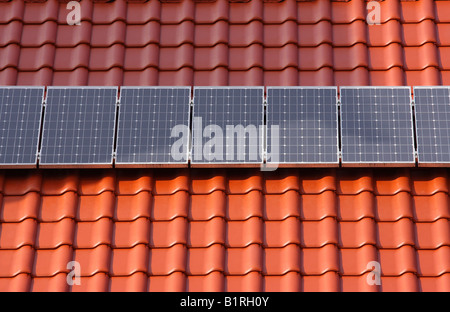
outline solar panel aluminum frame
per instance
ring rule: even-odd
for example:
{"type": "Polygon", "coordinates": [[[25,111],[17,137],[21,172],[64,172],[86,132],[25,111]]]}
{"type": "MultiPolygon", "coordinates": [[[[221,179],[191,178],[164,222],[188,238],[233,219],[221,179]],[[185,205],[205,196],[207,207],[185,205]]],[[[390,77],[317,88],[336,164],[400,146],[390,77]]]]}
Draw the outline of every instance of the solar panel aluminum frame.
{"type": "MultiPolygon", "coordinates": [[[[47,108],[47,103],[49,90],[54,89],[111,89],[116,90],[116,101],[114,107],[114,121],[113,134],[113,143],[111,147],[111,162],[105,163],[60,163],[49,163],[43,164],[38,161],[38,167],[41,168],[55,169],[60,168],[74,169],[79,168],[113,168],[114,158],[114,151],[115,133],[117,125],[117,110],[119,90],[118,86],[47,86],[47,92],[45,98],[44,107],[47,108]]],[[[42,131],[41,140],[43,142],[45,130],[45,127],[42,127],[42,131]]],[[[44,125],[45,123],[45,110],[44,112],[44,125]]],[[[42,150],[42,144],[41,146],[41,152],[42,150]]]]}
{"type": "Polygon", "coordinates": [[[339,96],[341,106],[341,110],[340,112],[341,116],[340,120],[341,138],[341,166],[344,167],[416,167],[416,152],[414,144],[414,140],[415,136],[413,122],[413,111],[411,91],[411,87],[407,86],[342,86],[338,88],[340,89],[339,96]],[[349,162],[345,162],[343,158],[343,150],[342,133],[343,129],[342,124],[343,120],[342,107],[343,107],[342,100],[342,94],[341,90],[345,89],[407,89],[409,95],[410,119],[412,142],[411,141],[413,153],[413,158],[412,162],[388,162],[375,161],[349,162]]]}
{"type": "MultiPolygon", "coordinates": [[[[261,167],[264,163],[264,156],[265,152],[264,141],[264,130],[258,129],[260,147],[258,154],[261,160],[254,162],[247,162],[243,161],[239,163],[239,162],[209,162],[193,161],[194,138],[193,129],[191,129],[190,150],[189,149],[190,161],[190,167],[195,168],[252,168],[261,167]]],[[[192,119],[196,118],[195,117],[195,90],[198,89],[258,89],[262,90],[262,95],[261,99],[262,111],[261,117],[262,125],[259,125],[265,127],[264,120],[264,116],[265,98],[264,93],[265,89],[264,86],[195,86],[192,98],[192,119]]]]}
{"type": "Polygon", "coordinates": [[[39,154],[39,146],[42,129],[42,119],[44,106],[45,92],[45,86],[2,86],[1,89],[38,89],[42,90],[41,108],[40,112],[39,125],[37,141],[36,148],[35,159],[34,163],[26,163],[22,164],[18,163],[13,164],[5,163],[0,163],[0,169],[32,169],[37,167],[39,154]]]}
{"type": "MultiPolygon", "coordinates": [[[[114,159],[114,167],[117,168],[185,168],[189,166],[189,158],[191,139],[191,135],[189,132],[188,143],[187,141],[188,147],[186,153],[186,160],[182,162],[168,162],[164,163],[154,162],[135,162],[133,163],[119,162],[116,160],[117,154],[117,144],[116,147],[116,151],[114,159]]],[[[185,104],[188,105],[188,123],[187,125],[190,130],[191,118],[191,108],[192,103],[191,99],[192,93],[191,87],[187,86],[124,86],[120,88],[121,91],[125,89],[189,89],[189,102],[185,104]]],[[[117,140],[119,135],[120,127],[120,122],[118,122],[117,127],[117,140]]],[[[119,97],[119,117],[120,119],[121,99],[121,94],[119,97]]]]}
{"type": "Polygon", "coordinates": [[[336,156],[337,162],[312,163],[314,162],[274,162],[266,161],[265,163],[270,166],[276,165],[281,168],[312,168],[339,167],[340,163],[340,159],[339,138],[339,121],[338,98],[338,88],[335,86],[325,86],[321,87],[315,86],[278,86],[276,87],[267,87],[267,94],[266,98],[267,108],[266,120],[265,135],[265,149],[267,154],[269,145],[268,139],[269,123],[270,114],[268,113],[269,101],[268,101],[270,89],[332,89],[336,90],[336,99],[335,103],[336,109],[336,156]]]}
{"type": "Polygon", "coordinates": [[[419,144],[418,127],[417,122],[418,118],[417,117],[417,113],[415,101],[416,94],[415,90],[420,89],[448,89],[450,93],[450,86],[414,86],[413,89],[414,94],[414,98],[415,128],[415,136],[417,140],[417,161],[418,167],[450,167],[450,161],[448,162],[431,162],[421,161],[420,158],[420,152],[419,150],[421,145],[419,144]]]}

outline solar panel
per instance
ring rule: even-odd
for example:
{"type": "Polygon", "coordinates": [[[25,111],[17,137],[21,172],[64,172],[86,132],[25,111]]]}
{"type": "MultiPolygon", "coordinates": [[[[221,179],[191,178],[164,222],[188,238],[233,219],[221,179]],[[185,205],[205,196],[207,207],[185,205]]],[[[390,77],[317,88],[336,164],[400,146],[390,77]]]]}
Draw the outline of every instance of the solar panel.
{"type": "Polygon", "coordinates": [[[267,163],[309,165],[331,165],[338,166],[339,162],[338,149],[338,124],[337,87],[267,87],[267,163]],[[273,130],[274,125],[279,128],[278,134],[273,130]]]}
{"type": "Polygon", "coordinates": [[[188,164],[189,124],[190,102],[190,87],[122,87],[121,91],[116,154],[115,166],[120,167],[146,166],[170,164],[188,164]]]}
{"type": "Polygon", "coordinates": [[[262,164],[263,137],[264,87],[194,87],[193,121],[192,126],[193,130],[193,140],[191,161],[192,165],[243,165],[262,164]]]}
{"type": "Polygon", "coordinates": [[[343,165],[347,164],[354,165],[370,164],[382,166],[395,165],[414,166],[414,150],[410,87],[343,87],[340,89],[341,95],[341,126],[342,148],[342,161],[343,165]]]}
{"type": "Polygon", "coordinates": [[[37,160],[38,145],[43,104],[44,87],[0,87],[0,167],[8,167],[15,166],[32,168],[36,166],[37,160]]]}
{"type": "Polygon", "coordinates": [[[415,117],[417,141],[418,159],[419,165],[442,165],[450,163],[450,87],[414,87],[415,113],[415,117]]]}
{"type": "Polygon", "coordinates": [[[113,158],[114,138],[116,114],[117,87],[49,87],[47,91],[40,159],[40,166],[45,167],[111,167],[113,158]]]}

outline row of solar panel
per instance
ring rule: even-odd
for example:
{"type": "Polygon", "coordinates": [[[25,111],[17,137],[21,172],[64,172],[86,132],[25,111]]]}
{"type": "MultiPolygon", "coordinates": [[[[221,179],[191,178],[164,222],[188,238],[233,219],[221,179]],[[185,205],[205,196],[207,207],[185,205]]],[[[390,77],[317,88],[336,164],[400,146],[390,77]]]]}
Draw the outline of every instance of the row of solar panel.
{"type": "Polygon", "coordinates": [[[413,104],[410,87],[341,87],[339,100],[337,87],[268,87],[266,101],[264,99],[264,87],[194,87],[194,95],[191,101],[191,87],[121,87],[119,100],[117,87],[48,87],[45,99],[45,87],[0,87],[0,167],[9,167],[43,167],[112,167],[166,166],[208,166],[276,164],[282,166],[339,166],[339,162],[348,166],[414,166],[416,161],[415,137],[416,139],[418,165],[450,165],[450,87],[415,87],[413,104]]]}

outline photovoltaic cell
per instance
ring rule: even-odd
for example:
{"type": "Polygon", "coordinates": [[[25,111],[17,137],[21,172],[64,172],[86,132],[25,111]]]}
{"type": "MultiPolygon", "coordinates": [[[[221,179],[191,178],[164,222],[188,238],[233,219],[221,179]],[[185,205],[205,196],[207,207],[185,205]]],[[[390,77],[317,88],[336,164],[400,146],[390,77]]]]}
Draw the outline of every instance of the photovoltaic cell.
{"type": "Polygon", "coordinates": [[[418,164],[446,164],[450,163],[450,87],[414,87],[415,111],[415,116],[418,154],[418,164]]]}
{"type": "Polygon", "coordinates": [[[193,130],[193,140],[191,162],[195,164],[262,164],[263,137],[263,119],[264,105],[263,101],[264,87],[194,87],[193,130]]]}
{"type": "Polygon", "coordinates": [[[414,151],[410,87],[344,87],[340,88],[341,96],[342,163],[359,164],[372,163],[381,165],[386,164],[414,164],[414,151]]]}
{"type": "Polygon", "coordinates": [[[121,87],[121,93],[116,154],[116,165],[124,165],[128,166],[137,165],[168,164],[187,164],[188,158],[190,95],[190,87],[121,87]]]}
{"type": "Polygon", "coordinates": [[[35,167],[37,162],[38,146],[43,103],[44,87],[0,87],[0,167],[16,166],[21,167],[35,167]]]}
{"type": "Polygon", "coordinates": [[[268,163],[277,162],[281,164],[339,164],[338,151],[337,87],[267,87],[267,147],[268,163]],[[279,128],[278,136],[275,131],[274,126],[279,128]]]}
{"type": "Polygon", "coordinates": [[[40,159],[40,166],[67,166],[112,167],[114,140],[117,92],[117,87],[49,87],[47,91],[40,159]]]}

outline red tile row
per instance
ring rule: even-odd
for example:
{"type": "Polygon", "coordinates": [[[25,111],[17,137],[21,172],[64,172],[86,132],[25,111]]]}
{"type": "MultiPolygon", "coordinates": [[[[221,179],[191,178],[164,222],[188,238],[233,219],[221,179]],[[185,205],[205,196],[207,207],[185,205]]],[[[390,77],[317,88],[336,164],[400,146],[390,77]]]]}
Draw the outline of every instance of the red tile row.
{"type": "MultiPolygon", "coordinates": [[[[154,195],[170,195],[182,191],[195,195],[208,195],[216,191],[221,191],[230,195],[241,195],[256,196],[250,191],[258,191],[266,195],[283,195],[292,190],[302,195],[319,195],[327,191],[332,191],[339,195],[357,195],[367,191],[377,196],[381,195],[392,196],[405,192],[415,196],[429,196],[441,193],[449,194],[449,184],[448,169],[442,168],[413,169],[397,168],[378,168],[312,169],[280,168],[273,172],[263,172],[258,169],[246,168],[242,169],[213,169],[209,170],[193,169],[170,169],[84,170],[7,170],[0,171],[0,193],[5,196],[24,195],[31,192],[35,192],[45,195],[61,195],[68,192],[74,192],[80,195],[98,195],[105,192],[111,192],[117,195],[135,195],[141,192],[148,192],[154,195]]],[[[262,200],[252,196],[251,201],[262,200]]]]}
{"type": "Polygon", "coordinates": [[[35,192],[14,196],[1,196],[0,222],[21,222],[27,219],[34,219],[40,222],[58,222],[65,218],[75,219],[82,222],[91,222],[106,218],[118,221],[133,221],[139,218],[145,218],[155,221],[170,221],[180,217],[193,221],[207,221],[218,218],[234,221],[245,221],[255,217],[267,221],[282,221],[292,217],[305,221],[319,221],[329,218],[336,219],[342,222],[358,222],[366,217],[381,222],[396,222],[404,219],[432,223],[440,219],[450,219],[448,194],[438,193],[428,196],[412,196],[404,192],[389,196],[375,196],[371,193],[365,192],[355,195],[337,195],[332,191],[326,191],[318,195],[300,195],[294,189],[280,195],[263,195],[258,191],[252,191],[245,195],[226,195],[221,191],[215,191],[207,195],[190,195],[186,192],[178,192],[172,195],[152,195],[147,192],[141,192],[135,195],[116,196],[111,192],[106,192],[93,196],[79,196],[73,192],[68,192],[58,196],[40,196],[35,192]]]}
{"type": "Polygon", "coordinates": [[[442,170],[410,170],[352,169],[343,171],[331,169],[317,170],[281,170],[264,175],[256,170],[225,171],[218,169],[208,172],[199,170],[181,171],[163,170],[89,171],[9,171],[0,175],[1,197],[0,224],[0,290],[57,290],[66,291],[89,290],[232,290],[308,291],[313,290],[359,290],[370,291],[403,290],[448,291],[450,252],[450,219],[446,172],[442,170]],[[67,263],[74,260],[81,264],[81,285],[69,286],[66,281],[68,271],[67,263]],[[380,262],[382,285],[368,285],[367,280],[372,268],[367,265],[372,261],[380,262]]]}
{"type": "Polygon", "coordinates": [[[446,34],[449,27],[445,12],[450,12],[450,7],[446,1],[421,0],[413,2],[383,1],[381,5],[382,24],[368,26],[365,21],[366,11],[363,1],[335,2],[319,0],[310,2],[287,0],[280,3],[253,1],[246,3],[230,3],[226,0],[205,3],[188,0],[175,3],[154,1],[135,3],[119,0],[109,3],[95,3],[85,0],[81,2],[82,26],[69,26],[65,21],[68,11],[63,3],[52,0],[39,3],[26,3],[19,1],[1,3],[0,26],[0,84],[5,85],[283,85],[433,85],[450,84],[450,64],[445,56],[449,53],[450,40],[446,34]]]}
{"type": "Polygon", "coordinates": [[[235,85],[244,86],[295,86],[299,85],[310,86],[351,86],[370,85],[379,86],[418,85],[450,85],[450,70],[440,70],[435,67],[429,67],[423,70],[406,71],[398,66],[387,70],[377,70],[371,71],[364,67],[359,67],[351,71],[339,71],[326,67],[312,71],[301,71],[292,67],[277,71],[265,71],[261,68],[255,67],[245,71],[230,71],[222,66],[212,70],[201,71],[186,67],[175,71],[159,71],[155,68],[149,68],[138,71],[129,71],[116,67],[106,71],[90,71],[86,68],[79,68],[69,71],[54,71],[48,67],[33,71],[20,71],[10,66],[0,71],[0,85],[63,85],[84,86],[88,85],[95,86],[146,86],[150,85],[173,86],[184,86],[189,85],[206,86],[210,85],[219,86],[235,85]]]}
{"type": "Polygon", "coordinates": [[[127,71],[140,71],[153,68],[158,71],[178,71],[184,68],[199,71],[208,71],[220,68],[226,71],[241,71],[246,72],[252,69],[257,69],[267,71],[282,71],[289,68],[295,71],[316,71],[326,67],[334,71],[351,71],[359,68],[372,71],[384,71],[397,67],[401,70],[408,71],[421,71],[429,68],[439,70],[450,70],[450,61],[446,60],[445,56],[450,51],[450,47],[437,48],[433,43],[427,43],[419,47],[403,47],[399,44],[393,43],[385,47],[377,47],[369,48],[365,45],[360,43],[350,47],[333,47],[328,44],[322,44],[316,47],[309,47],[299,48],[294,44],[288,44],[281,48],[265,48],[259,44],[254,44],[244,48],[229,48],[224,44],[219,44],[213,47],[203,48],[195,48],[189,43],[176,48],[164,47],[159,47],[155,44],[150,44],[142,48],[126,48],[120,44],[115,44],[107,48],[91,48],[85,43],[72,48],[55,48],[52,44],[47,44],[38,48],[20,48],[17,44],[12,44],[0,49],[0,71],[4,71],[10,68],[16,69],[20,72],[28,72],[37,71],[44,68],[57,72],[72,71],[78,69],[88,69],[93,72],[98,71],[107,71],[115,68],[127,71]]]}
{"type": "MultiPolygon", "coordinates": [[[[108,3],[95,2],[87,0],[81,0],[81,21],[94,21],[99,24],[110,24],[116,21],[125,21],[131,24],[144,24],[150,21],[165,21],[166,23],[177,24],[185,21],[194,20],[198,23],[213,23],[223,20],[235,23],[245,24],[255,20],[263,20],[267,23],[275,24],[291,20],[297,20],[303,23],[313,24],[325,20],[331,21],[338,24],[351,22],[359,20],[366,20],[367,12],[366,3],[359,1],[330,1],[326,0],[306,1],[286,0],[281,2],[261,1],[234,2],[226,0],[206,1],[187,0],[183,1],[148,1],[144,3],[137,1],[116,0],[108,3]]],[[[430,19],[442,22],[450,22],[449,16],[450,4],[446,1],[434,1],[430,0],[408,1],[386,0],[380,4],[381,15],[380,19],[382,23],[392,20],[398,20],[405,23],[417,22],[430,19]]],[[[0,23],[7,23],[14,20],[24,20],[29,23],[38,24],[51,20],[60,23],[66,23],[67,16],[71,9],[67,9],[67,1],[48,0],[37,3],[21,1],[0,2],[0,23]]]]}
{"type": "Polygon", "coordinates": [[[179,24],[161,24],[155,20],[143,25],[133,25],[127,24],[123,21],[117,21],[110,25],[94,24],[87,22],[82,22],[80,26],[60,25],[53,21],[48,21],[41,24],[23,24],[18,20],[5,24],[0,24],[0,33],[5,33],[0,40],[0,48],[12,44],[19,44],[24,48],[37,48],[47,44],[51,44],[60,49],[65,48],[72,48],[84,43],[93,48],[103,48],[110,47],[115,44],[120,44],[128,48],[141,48],[154,44],[161,48],[179,47],[184,44],[190,44],[197,48],[211,48],[219,44],[223,44],[231,48],[243,48],[255,44],[270,48],[279,48],[289,44],[293,44],[298,47],[316,47],[322,44],[328,44],[334,47],[350,47],[359,43],[369,47],[383,47],[393,43],[406,47],[418,47],[428,43],[432,43],[438,46],[450,46],[450,40],[447,35],[449,24],[435,22],[431,20],[426,20],[413,24],[402,24],[396,20],[392,20],[384,24],[368,26],[366,22],[360,20],[347,24],[333,24],[329,21],[322,21],[316,24],[299,24],[295,21],[287,21],[282,24],[271,24],[260,21],[253,21],[248,24],[230,24],[225,21],[219,21],[213,24],[196,24],[192,21],[185,21],[179,24]]]}
{"type": "Polygon", "coordinates": [[[158,277],[170,280],[170,275],[179,272],[191,277],[195,276],[205,278],[212,273],[220,273],[230,277],[238,277],[242,280],[249,274],[256,273],[266,276],[281,276],[295,272],[302,276],[323,276],[333,271],[343,277],[360,277],[373,272],[372,261],[376,261],[380,264],[382,277],[399,277],[411,273],[418,277],[438,278],[449,274],[450,246],[445,246],[435,250],[416,250],[408,245],[398,249],[377,249],[372,246],[366,246],[356,249],[339,249],[332,245],[327,245],[321,248],[301,248],[293,244],[282,248],[263,248],[258,245],[251,245],[245,248],[225,248],[220,245],[213,245],[207,248],[187,248],[182,245],[175,245],[170,248],[149,249],[145,244],[126,249],[112,249],[104,245],[91,249],[74,249],[66,245],[50,250],[35,250],[27,245],[17,250],[0,250],[0,281],[26,274],[35,279],[46,277],[53,277],[62,274],[66,275],[71,271],[67,264],[72,261],[79,263],[80,277],[93,277],[100,272],[112,277],[130,277],[140,272],[151,278],[158,277]]]}
{"type": "Polygon", "coordinates": [[[450,274],[444,274],[438,277],[419,277],[412,273],[406,273],[397,277],[381,277],[381,286],[366,284],[368,273],[360,276],[339,276],[335,271],[316,276],[302,276],[297,272],[292,272],[279,276],[264,276],[257,272],[252,272],[243,276],[227,276],[219,272],[213,272],[205,276],[188,276],[180,272],[175,272],[167,276],[148,276],[144,273],[138,272],[130,276],[125,277],[115,276],[111,277],[104,273],[99,273],[89,277],[81,277],[79,285],[69,286],[66,282],[66,274],[61,273],[51,277],[38,277],[32,278],[27,274],[20,274],[11,278],[0,278],[0,290],[9,291],[97,291],[111,291],[115,292],[130,291],[191,291],[195,292],[202,291],[229,291],[233,292],[250,291],[286,292],[311,291],[385,291],[389,292],[394,291],[408,292],[413,291],[422,291],[431,292],[440,291],[449,292],[450,274]]]}
{"type": "MultiPolygon", "coordinates": [[[[254,244],[272,248],[279,248],[292,244],[310,248],[319,248],[331,243],[342,248],[359,248],[366,245],[371,245],[381,248],[397,249],[404,246],[412,246],[418,249],[436,249],[442,246],[450,246],[450,219],[442,217],[433,222],[415,222],[408,218],[403,218],[397,221],[376,221],[368,216],[357,221],[338,221],[333,217],[327,217],[321,220],[301,220],[291,215],[283,220],[263,220],[256,216],[243,221],[226,220],[222,217],[215,217],[209,220],[188,220],[183,217],[177,217],[171,220],[150,220],[143,216],[131,221],[115,220],[105,216],[95,220],[75,220],[67,216],[58,221],[37,220],[28,214],[20,221],[12,219],[11,206],[3,203],[2,216],[0,220],[0,249],[17,249],[23,246],[32,246],[38,249],[54,249],[66,244],[77,248],[94,248],[100,245],[106,245],[116,248],[128,248],[141,244],[156,248],[165,248],[180,244],[193,248],[201,248],[219,244],[228,247],[244,248],[254,244]]],[[[43,206],[40,210],[45,210],[47,206],[43,206]]]]}
{"type": "Polygon", "coordinates": [[[421,277],[436,277],[450,273],[450,246],[444,246],[434,250],[416,250],[409,245],[396,249],[378,249],[369,245],[354,249],[340,248],[330,244],[319,248],[301,248],[297,245],[291,244],[281,248],[264,248],[256,243],[243,248],[226,248],[218,243],[206,248],[188,248],[180,244],[167,248],[149,248],[145,245],[139,244],[130,248],[111,248],[103,244],[92,249],[73,249],[69,246],[63,245],[55,249],[41,249],[35,250],[29,246],[24,246],[16,250],[0,250],[0,278],[9,278],[22,274],[29,274],[33,277],[50,277],[62,273],[68,273],[72,270],[66,265],[73,260],[79,263],[80,277],[89,277],[101,272],[112,276],[130,276],[140,271],[150,276],[166,276],[176,272],[181,272],[189,276],[203,276],[216,272],[232,276],[241,276],[256,272],[266,275],[284,275],[291,272],[296,272],[302,275],[313,276],[323,275],[329,272],[336,272],[343,276],[359,276],[372,272],[373,268],[370,264],[373,260],[379,262],[381,269],[381,276],[390,277],[411,273],[421,277]]]}

